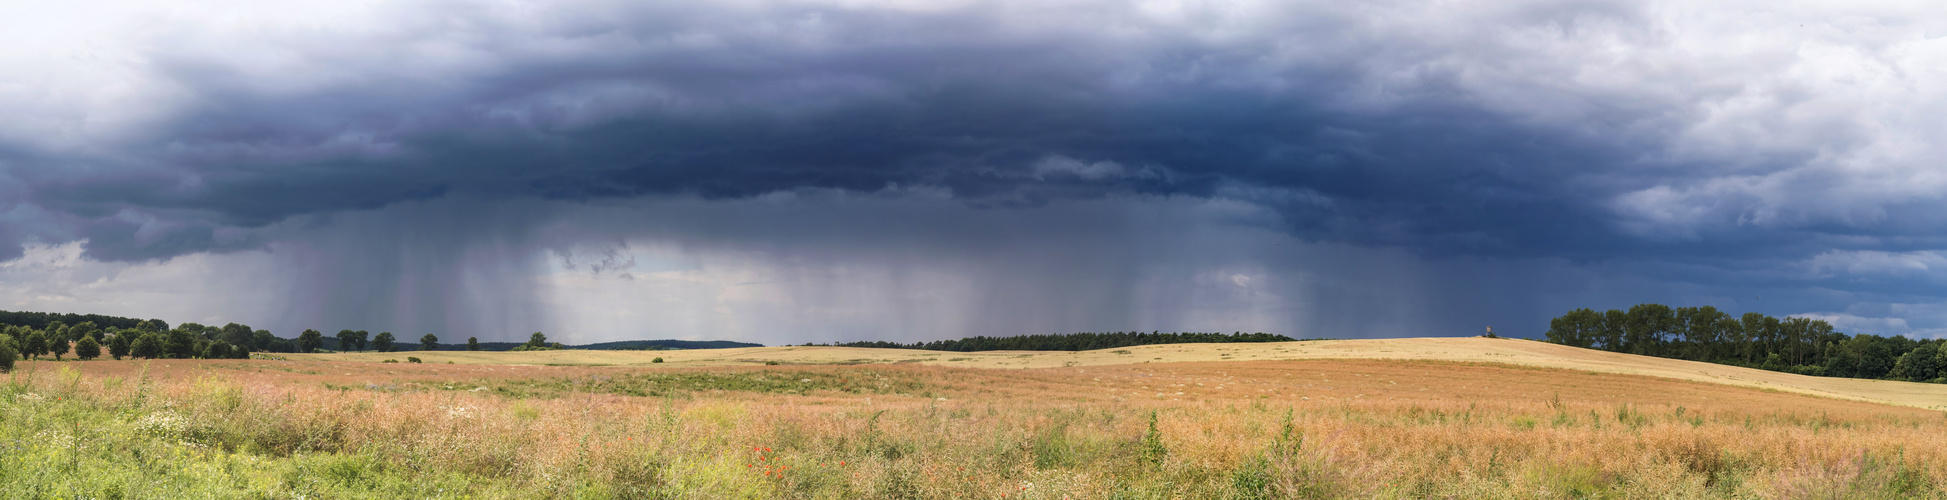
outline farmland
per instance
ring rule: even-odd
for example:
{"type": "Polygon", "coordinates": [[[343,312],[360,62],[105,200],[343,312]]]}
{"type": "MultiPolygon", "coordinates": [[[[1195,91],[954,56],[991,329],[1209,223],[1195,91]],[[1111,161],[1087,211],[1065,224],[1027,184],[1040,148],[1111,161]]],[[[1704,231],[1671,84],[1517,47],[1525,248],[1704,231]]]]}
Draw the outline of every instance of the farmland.
{"type": "Polygon", "coordinates": [[[410,353],[426,363],[404,363],[405,353],[298,354],[281,360],[25,361],[0,389],[0,481],[12,496],[100,497],[849,498],[1550,498],[1939,497],[1947,469],[1947,422],[1923,384],[1821,379],[1508,340],[1404,339],[1240,345],[1168,345],[1076,353],[967,353],[804,347],[648,352],[571,351],[410,353]]]}

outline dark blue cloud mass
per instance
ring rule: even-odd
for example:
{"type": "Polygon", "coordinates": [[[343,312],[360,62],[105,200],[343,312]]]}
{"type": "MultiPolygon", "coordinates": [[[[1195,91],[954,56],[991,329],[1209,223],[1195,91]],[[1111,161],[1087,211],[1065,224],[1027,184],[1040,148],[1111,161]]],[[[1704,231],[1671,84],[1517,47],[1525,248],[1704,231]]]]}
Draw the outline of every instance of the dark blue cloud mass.
{"type": "MultiPolygon", "coordinates": [[[[854,240],[848,226],[901,228],[887,245],[941,253],[928,242],[997,239],[1030,248],[1070,230],[1015,221],[945,235],[924,230],[989,210],[1040,218],[1100,202],[1132,209],[1198,200],[1248,205],[1244,223],[1317,248],[1368,249],[1442,277],[1430,297],[1468,295],[1465,275],[1501,268],[1508,276],[1579,275],[1553,284],[1605,308],[1631,301],[1710,302],[1783,314],[1815,314],[1893,333],[1933,331],[1934,317],[1892,309],[1939,300],[1944,225],[1941,127],[1927,117],[1947,100],[1933,83],[1947,45],[1928,36],[1947,16],[1884,8],[1838,16],[1822,5],[1669,5],[1620,1],[1465,4],[1422,2],[926,2],[922,3],[766,2],[696,5],[593,1],[547,3],[404,1],[357,5],[319,4],[93,17],[86,6],[34,14],[68,32],[10,31],[0,113],[0,260],[18,259],[29,246],[80,242],[89,260],[158,263],[184,255],[262,251],[349,223],[377,236],[314,254],[335,264],[308,320],[339,321],[388,304],[450,302],[430,309],[451,317],[464,271],[439,266],[488,243],[542,251],[602,240],[717,241],[715,251],[762,247],[786,256],[817,244],[764,232],[720,240],[707,225],[674,232],[639,212],[556,241],[542,235],[586,204],[716,203],[721,210],[815,192],[814,200],[899,198],[888,207],[949,206],[928,224],[894,223],[895,215],[869,211],[804,223],[827,239],[854,240]],[[528,203],[555,217],[501,215],[424,244],[396,239],[456,223],[446,209],[528,203]],[[1777,304],[1723,303],[1773,289],[1777,304]],[[403,293],[401,274],[428,273],[403,293]]],[[[1495,277],[1496,298],[1416,307],[1394,333],[1503,318],[1531,324],[1565,306],[1563,295],[1495,277]]],[[[1267,246],[1235,257],[1289,278],[1352,256],[1314,249],[1302,263],[1267,246]]],[[[1147,253],[1075,278],[1113,283],[1196,258],[1147,253]]],[[[1340,303],[1363,293],[1286,298],[1313,311],[1359,310],[1340,303]]],[[[1053,321],[993,327],[1115,329],[1104,320],[1053,321]]],[[[1151,304],[1121,296],[1114,311],[1080,318],[1124,318],[1151,304]]],[[[1264,325],[1286,330],[1352,321],[1313,319],[1264,325]]],[[[840,210],[837,205],[794,198],[799,210],[840,210]]],[[[1003,267],[992,252],[963,258],[1003,267]]],[[[1106,244],[1139,238],[1127,232],[1101,236],[1106,244]]],[[[1155,225],[1189,232],[1210,222],[1155,225]]]]}

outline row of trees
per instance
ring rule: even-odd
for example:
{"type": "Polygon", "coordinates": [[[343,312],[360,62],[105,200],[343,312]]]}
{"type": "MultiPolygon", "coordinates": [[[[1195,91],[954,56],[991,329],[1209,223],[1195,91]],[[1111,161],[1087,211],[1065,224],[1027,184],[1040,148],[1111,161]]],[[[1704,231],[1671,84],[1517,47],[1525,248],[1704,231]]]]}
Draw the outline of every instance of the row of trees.
{"type": "Polygon", "coordinates": [[[190,323],[167,331],[158,331],[152,323],[142,322],[129,329],[114,327],[102,329],[89,322],[68,326],[55,321],[40,329],[19,325],[8,325],[0,330],[0,368],[10,369],[16,359],[36,359],[44,355],[59,360],[70,354],[82,360],[91,360],[101,356],[105,347],[108,355],[118,360],[127,357],[158,358],[198,358],[221,359],[248,357],[249,350],[205,334],[208,330],[197,330],[190,323]]]}
{"type": "MultiPolygon", "coordinates": [[[[381,332],[374,336],[363,330],[342,330],[335,335],[340,352],[358,351],[395,352],[399,350],[397,339],[391,332],[381,332]]],[[[301,333],[295,342],[300,352],[315,352],[324,346],[324,335],[316,330],[307,329],[301,333]]],[[[420,338],[419,350],[432,351],[441,349],[437,335],[427,333],[420,338]]],[[[466,346],[467,351],[479,351],[480,347],[477,337],[469,337],[466,346]]]]}
{"type": "Polygon", "coordinates": [[[1598,312],[1588,308],[1576,309],[1552,320],[1545,339],[1553,343],[1618,352],[1733,365],[1821,376],[1937,382],[1947,382],[1947,351],[1940,340],[1913,340],[1903,336],[1853,335],[1837,332],[1824,320],[1799,317],[1776,318],[1753,311],[1736,317],[1710,306],[1672,308],[1661,304],[1640,304],[1627,309],[1598,312]]]}
{"type": "Polygon", "coordinates": [[[1003,337],[978,336],[954,340],[945,340],[906,344],[882,341],[853,342],[832,344],[843,347],[891,348],[965,352],[1003,350],[1079,351],[1157,344],[1200,343],[1279,342],[1296,340],[1287,336],[1263,333],[1249,333],[1235,332],[1231,334],[1190,332],[1161,333],[1121,332],[1101,333],[1084,332],[1068,334],[1027,335],[1003,337]]]}
{"type": "MultiPolygon", "coordinates": [[[[16,360],[49,357],[59,361],[70,355],[81,360],[91,360],[106,355],[118,360],[126,358],[170,359],[245,359],[253,352],[315,352],[326,347],[324,336],[316,330],[306,330],[295,339],[280,338],[268,331],[232,322],[220,327],[187,322],[170,329],[166,322],[106,316],[0,311],[0,370],[10,370],[16,360]],[[85,320],[70,326],[63,318],[80,318],[85,320]],[[106,326],[89,319],[101,319],[106,326]]],[[[384,331],[373,337],[365,331],[343,330],[336,337],[338,351],[374,350],[391,353],[401,347],[392,333],[384,331]]],[[[419,340],[418,350],[437,350],[441,348],[437,335],[425,334],[419,340]]],[[[543,334],[536,332],[526,347],[530,349],[559,348],[560,344],[547,344],[543,334]]],[[[481,344],[476,337],[470,337],[464,348],[471,351],[481,350],[481,344]]]]}

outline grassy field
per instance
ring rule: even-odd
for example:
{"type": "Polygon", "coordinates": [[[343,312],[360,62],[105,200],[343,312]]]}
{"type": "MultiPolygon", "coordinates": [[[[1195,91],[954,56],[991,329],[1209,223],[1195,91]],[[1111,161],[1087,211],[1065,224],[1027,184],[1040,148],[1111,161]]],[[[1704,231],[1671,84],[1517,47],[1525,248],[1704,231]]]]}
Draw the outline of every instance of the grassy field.
{"type": "Polygon", "coordinates": [[[796,348],[672,352],[412,353],[429,363],[375,363],[403,353],[294,356],[287,360],[26,362],[0,386],[0,487],[7,497],[180,498],[1892,498],[1940,498],[1947,483],[1947,415],[1935,410],[1865,401],[1888,392],[1815,396],[1785,390],[1664,377],[1553,367],[1526,342],[1458,339],[1479,348],[1442,358],[1411,349],[1439,343],[1370,343],[1363,357],[1345,343],[1146,347],[1086,353],[952,353],[796,348]],[[668,363],[634,365],[656,355],[668,363]]]}
{"type": "Polygon", "coordinates": [[[1156,345],[1077,352],[1033,352],[1001,351],[962,353],[917,350],[795,346],[681,351],[586,351],[354,353],[291,355],[289,359],[379,362],[388,359],[403,361],[410,354],[431,363],[689,367],[702,366],[749,366],[766,364],[908,364],[978,368],[1041,368],[1210,361],[1359,359],[1412,360],[1502,364],[1640,375],[1769,389],[1821,396],[1947,410],[1947,392],[1941,385],[1875,380],[1815,377],[1699,362],[1640,356],[1513,339],[1461,338],[1411,338],[1403,339],[1334,340],[1277,343],[1156,345]],[[650,362],[662,357],[664,364],[650,362]]]}

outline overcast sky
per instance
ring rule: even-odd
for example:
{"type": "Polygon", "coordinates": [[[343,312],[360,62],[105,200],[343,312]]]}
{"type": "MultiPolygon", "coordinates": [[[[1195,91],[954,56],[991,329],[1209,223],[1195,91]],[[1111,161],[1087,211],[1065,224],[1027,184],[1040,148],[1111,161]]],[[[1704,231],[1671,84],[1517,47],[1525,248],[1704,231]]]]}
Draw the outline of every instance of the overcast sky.
{"type": "Polygon", "coordinates": [[[1550,318],[1575,307],[1622,308],[1642,302],[1827,318],[1845,332],[1947,336],[1947,13],[1931,2],[1305,1],[406,1],[0,2],[0,309],[97,313],[215,324],[242,322],[289,337],[308,327],[515,340],[537,330],[572,343],[641,338],[728,339],[770,344],[1118,330],[1251,331],[1334,338],[1503,334],[1538,337],[1550,318]]]}

